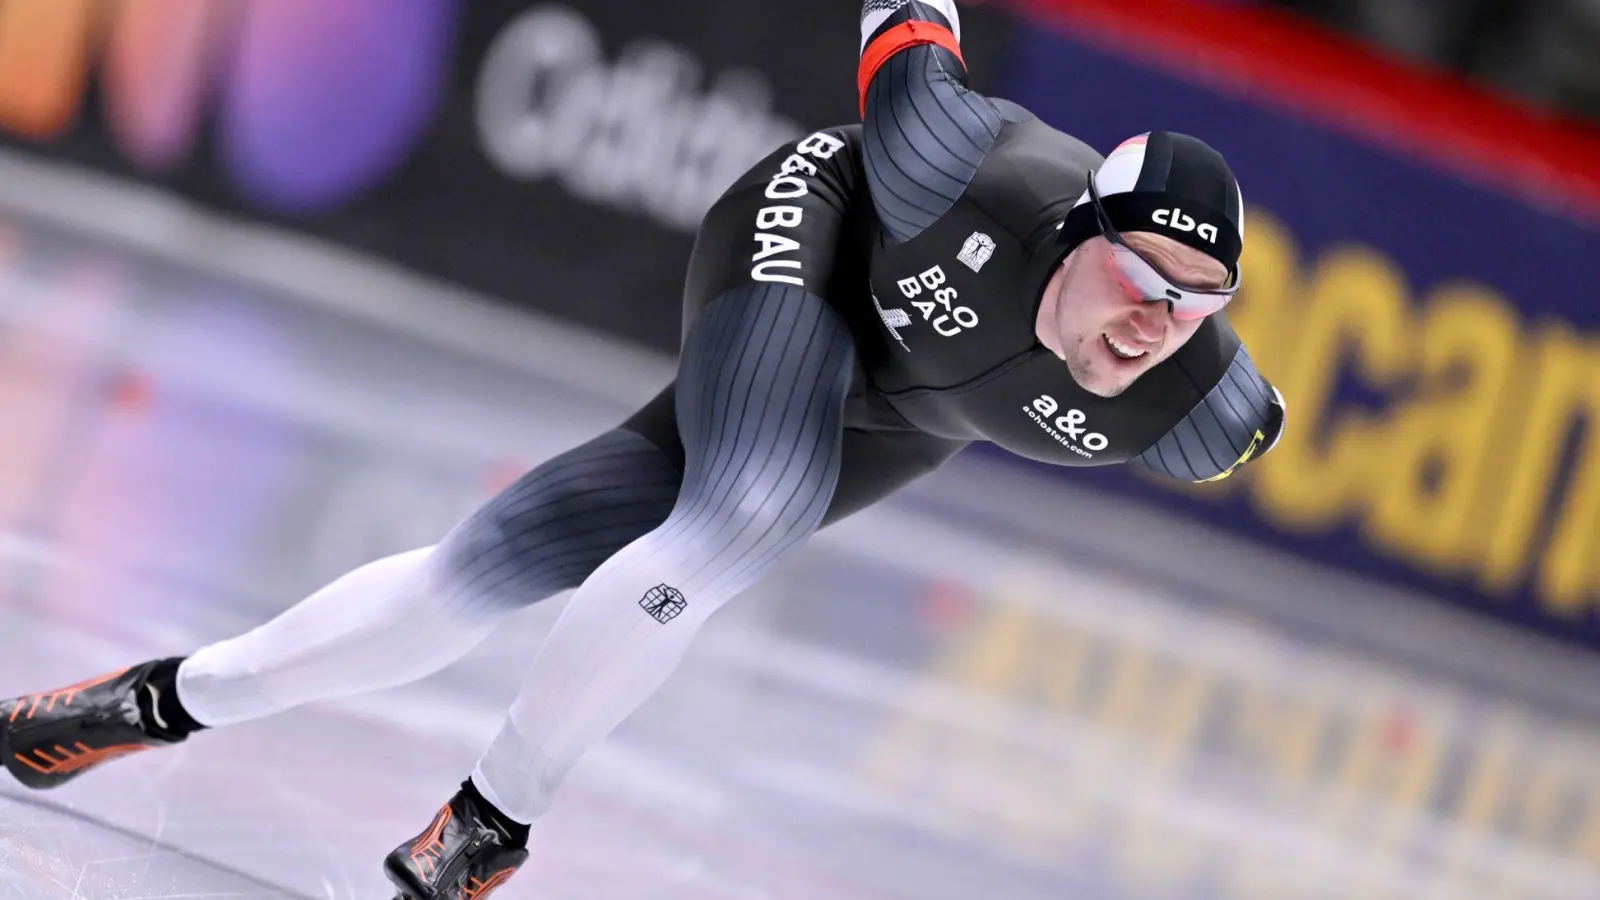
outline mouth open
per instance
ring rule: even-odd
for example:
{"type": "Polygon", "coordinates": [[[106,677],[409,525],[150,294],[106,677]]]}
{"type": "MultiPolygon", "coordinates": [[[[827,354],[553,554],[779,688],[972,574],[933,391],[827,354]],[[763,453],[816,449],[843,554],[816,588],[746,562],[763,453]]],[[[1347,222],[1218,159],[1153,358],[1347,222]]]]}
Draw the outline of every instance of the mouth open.
{"type": "Polygon", "coordinates": [[[1135,349],[1124,345],[1111,338],[1109,334],[1103,334],[1103,341],[1113,355],[1122,360],[1135,360],[1147,355],[1150,351],[1135,349]]]}

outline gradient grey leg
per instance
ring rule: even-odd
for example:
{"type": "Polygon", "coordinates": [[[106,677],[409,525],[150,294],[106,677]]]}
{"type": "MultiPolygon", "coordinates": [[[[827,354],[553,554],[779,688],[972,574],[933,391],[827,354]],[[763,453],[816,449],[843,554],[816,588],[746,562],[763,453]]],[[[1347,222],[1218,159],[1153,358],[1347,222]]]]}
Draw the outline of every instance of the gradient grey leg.
{"type": "Polygon", "coordinates": [[[677,665],[700,625],[716,610],[770,570],[820,526],[839,480],[844,407],[855,356],[847,325],[823,300],[793,287],[751,285],[718,297],[700,316],[686,343],[677,386],[676,409],[686,457],[683,488],[668,520],[606,561],[578,590],[538,654],[501,731],[473,774],[478,789],[510,816],[528,823],[547,808],[551,795],[573,764],[658,689],[677,665]]]}
{"type": "Polygon", "coordinates": [[[617,550],[659,525],[671,511],[681,478],[670,459],[637,433],[615,430],[542,464],[463,521],[438,545],[382,559],[353,570],[255,630],[201,649],[180,666],[177,690],[186,709],[202,724],[216,726],[259,718],[304,703],[392,687],[428,676],[461,658],[484,640],[510,612],[575,586],[617,550]]]}

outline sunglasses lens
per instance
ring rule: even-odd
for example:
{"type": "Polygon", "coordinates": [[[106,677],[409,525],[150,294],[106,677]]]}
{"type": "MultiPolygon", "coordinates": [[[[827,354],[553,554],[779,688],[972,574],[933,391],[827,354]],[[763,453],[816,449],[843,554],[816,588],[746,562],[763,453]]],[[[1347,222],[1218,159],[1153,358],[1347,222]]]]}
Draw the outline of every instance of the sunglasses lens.
{"type": "Polygon", "coordinates": [[[1183,320],[1203,319],[1220,311],[1227,306],[1229,297],[1225,295],[1220,296],[1204,295],[1205,299],[1201,300],[1189,299],[1185,302],[1173,302],[1173,318],[1183,320]]]}
{"type": "Polygon", "coordinates": [[[1224,308],[1232,298],[1232,292],[1201,292],[1184,289],[1174,285],[1135,252],[1123,245],[1113,244],[1111,248],[1111,259],[1119,279],[1125,288],[1149,302],[1165,302],[1171,304],[1174,317],[1180,319],[1199,319],[1213,314],[1224,308]]]}

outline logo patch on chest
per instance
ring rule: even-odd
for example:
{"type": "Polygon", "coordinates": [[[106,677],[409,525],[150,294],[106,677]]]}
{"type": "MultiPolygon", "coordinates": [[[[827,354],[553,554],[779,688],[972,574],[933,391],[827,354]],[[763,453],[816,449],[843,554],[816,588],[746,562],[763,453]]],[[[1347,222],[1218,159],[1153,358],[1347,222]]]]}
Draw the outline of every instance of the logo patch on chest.
{"type": "Polygon", "coordinates": [[[986,234],[975,231],[965,242],[958,256],[958,261],[965,265],[975,272],[979,272],[992,256],[996,247],[994,240],[986,234]]]}
{"type": "Polygon", "coordinates": [[[1024,412],[1053,438],[1058,443],[1086,459],[1094,459],[1094,452],[1106,450],[1109,440],[1102,434],[1088,430],[1088,414],[1076,409],[1071,409],[1058,416],[1060,404],[1051,395],[1042,395],[1024,408],[1024,412]]]}

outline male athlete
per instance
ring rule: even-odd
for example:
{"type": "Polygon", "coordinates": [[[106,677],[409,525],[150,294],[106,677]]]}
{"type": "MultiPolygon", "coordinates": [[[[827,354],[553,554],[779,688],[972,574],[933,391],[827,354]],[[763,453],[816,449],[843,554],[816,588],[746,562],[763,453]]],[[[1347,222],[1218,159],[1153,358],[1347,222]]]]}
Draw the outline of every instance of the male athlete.
{"type": "Polygon", "coordinates": [[[382,559],[349,573],[263,626],[180,659],[153,661],[79,686],[0,703],[0,755],[11,774],[30,787],[51,788],[110,758],[317,700],[409,683],[460,659],[512,612],[567,588],[578,589],[535,658],[504,725],[474,771],[424,831],[388,856],[385,868],[403,898],[482,899],[525,861],[528,829],[575,761],[655,692],[677,665],[702,622],[828,524],[881,499],[981,439],[1034,459],[1075,467],[1129,462],[1188,482],[1217,479],[1271,448],[1282,430],[1283,401],[1259,374],[1220,312],[1238,287],[1243,203],[1231,171],[1216,151],[1190,137],[1158,131],[1126,141],[1106,159],[1013,104],[968,90],[954,0],[866,0],[860,69],[862,124],[825,130],[777,150],[734,185],[706,216],[690,261],[685,292],[686,333],[676,382],[619,427],[538,467],[456,527],[436,546],[382,559]]]}

